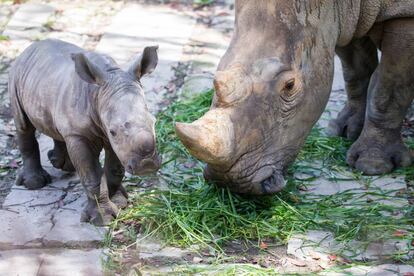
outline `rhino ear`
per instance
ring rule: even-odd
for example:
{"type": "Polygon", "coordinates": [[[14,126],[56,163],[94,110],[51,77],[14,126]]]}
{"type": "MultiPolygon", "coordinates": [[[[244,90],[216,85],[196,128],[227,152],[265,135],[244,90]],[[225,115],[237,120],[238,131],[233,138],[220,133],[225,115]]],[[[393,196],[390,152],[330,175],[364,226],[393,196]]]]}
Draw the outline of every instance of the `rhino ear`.
{"type": "Polygon", "coordinates": [[[132,64],[128,70],[128,72],[135,76],[138,79],[147,74],[148,74],[152,73],[155,69],[157,65],[158,61],[158,54],[157,52],[159,47],[157,46],[149,46],[151,47],[146,47],[143,52],[132,64]]]}
{"type": "Polygon", "coordinates": [[[104,83],[105,75],[106,75],[104,71],[95,63],[89,59],[88,59],[84,53],[75,53],[71,55],[71,57],[75,64],[75,70],[79,77],[83,80],[87,82],[92,84],[103,85],[104,83]]]}

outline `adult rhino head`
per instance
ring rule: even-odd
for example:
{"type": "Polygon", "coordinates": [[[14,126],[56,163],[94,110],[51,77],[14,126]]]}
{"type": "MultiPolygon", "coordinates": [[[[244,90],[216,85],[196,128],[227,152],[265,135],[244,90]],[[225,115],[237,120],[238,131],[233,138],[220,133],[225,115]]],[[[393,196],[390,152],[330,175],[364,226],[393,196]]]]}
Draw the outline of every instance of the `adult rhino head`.
{"type": "Polygon", "coordinates": [[[290,0],[264,0],[260,1],[236,0],[236,10],[235,31],[230,45],[219,65],[215,80],[215,94],[210,111],[192,124],[177,123],[176,128],[177,133],[183,143],[194,156],[206,162],[205,177],[238,193],[251,194],[270,194],[280,191],[285,185],[284,174],[297,155],[312,127],[321,115],[328,101],[333,79],[335,46],[350,39],[351,35],[342,26],[348,23],[351,30],[358,22],[350,22],[343,14],[344,9],[357,15],[359,6],[351,7],[353,1],[328,1],[290,0]]]}

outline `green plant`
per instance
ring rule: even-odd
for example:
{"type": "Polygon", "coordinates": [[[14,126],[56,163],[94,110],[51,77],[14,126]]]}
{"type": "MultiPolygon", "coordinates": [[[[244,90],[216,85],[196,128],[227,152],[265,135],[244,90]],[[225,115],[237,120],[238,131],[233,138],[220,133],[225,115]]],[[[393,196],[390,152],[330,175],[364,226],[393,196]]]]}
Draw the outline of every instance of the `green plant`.
{"type": "Polygon", "coordinates": [[[347,174],[346,180],[361,181],[369,187],[371,178],[365,178],[345,167],[345,153],[351,143],[341,138],[330,138],[323,136],[318,128],[313,129],[304,146],[297,160],[290,170],[287,188],[279,195],[264,197],[244,197],[232,193],[228,190],[206,183],[202,175],[203,164],[191,156],[175,136],[174,125],[175,121],[190,122],[198,118],[208,110],[211,102],[212,90],[190,100],[175,102],[166,110],[158,115],[157,132],[159,148],[165,160],[159,177],[168,184],[168,191],[155,189],[132,196],[133,206],[123,211],[118,219],[117,223],[139,223],[144,234],[161,236],[167,244],[186,246],[198,244],[212,252],[223,253],[228,242],[238,240],[257,245],[263,240],[270,240],[276,243],[285,243],[293,233],[304,232],[310,229],[323,229],[333,232],[338,242],[345,245],[355,239],[368,241],[392,239],[396,231],[403,231],[405,239],[414,239],[412,226],[414,222],[412,215],[412,207],[405,210],[386,202],[398,199],[393,193],[371,188],[363,193],[351,190],[328,196],[320,196],[304,193],[299,190],[312,181],[316,181],[323,176],[333,181],[340,180],[335,172],[339,172],[347,174]],[[306,173],[310,177],[303,179],[294,177],[294,172],[306,173]],[[372,198],[378,199],[372,203],[372,198]]]}

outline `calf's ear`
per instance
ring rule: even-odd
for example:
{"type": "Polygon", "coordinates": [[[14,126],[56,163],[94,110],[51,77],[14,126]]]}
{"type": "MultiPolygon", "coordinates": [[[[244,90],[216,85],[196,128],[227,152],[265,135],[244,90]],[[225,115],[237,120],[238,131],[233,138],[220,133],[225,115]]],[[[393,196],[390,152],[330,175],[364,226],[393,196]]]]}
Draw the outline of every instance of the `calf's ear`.
{"type": "Polygon", "coordinates": [[[83,80],[87,82],[92,84],[103,85],[106,73],[96,64],[91,60],[87,58],[85,54],[83,53],[75,53],[70,55],[75,64],[75,70],[79,77],[83,80]]]}
{"type": "Polygon", "coordinates": [[[132,64],[128,70],[128,72],[135,76],[138,80],[139,79],[144,75],[152,73],[156,67],[158,62],[158,54],[157,52],[159,47],[157,46],[149,46],[151,47],[146,47],[143,52],[132,64]]]}

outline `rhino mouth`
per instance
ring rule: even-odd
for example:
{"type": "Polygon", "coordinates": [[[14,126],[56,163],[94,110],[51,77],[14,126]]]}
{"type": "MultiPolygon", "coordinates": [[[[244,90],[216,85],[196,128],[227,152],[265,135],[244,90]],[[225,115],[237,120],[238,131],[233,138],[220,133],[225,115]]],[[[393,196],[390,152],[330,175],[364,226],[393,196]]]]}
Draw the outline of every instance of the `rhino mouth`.
{"type": "Polygon", "coordinates": [[[242,180],[240,179],[236,181],[228,175],[220,173],[215,170],[209,166],[207,166],[204,171],[204,177],[208,180],[212,182],[220,187],[228,187],[232,192],[240,194],[255,195],[269,195],[277,193],[281,191],[286,185],[286,181],[281,171],[276,170],[270,166],[263,167],[254,173],[254,177],[250,179],[246,179],[242,180]]]}
{"type": "Polygon", "coordinates": [[[286,181],[281,173],[275,172],[274,173],[264,180],[260,182],[260,184],[261,194],[266,195],[273,194],[281,191],[286,185],[286,181]]]}

